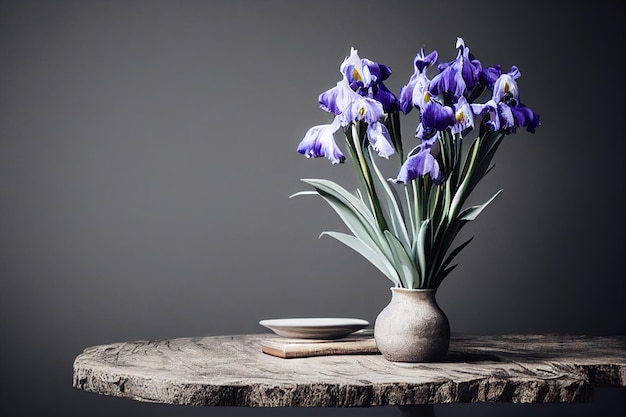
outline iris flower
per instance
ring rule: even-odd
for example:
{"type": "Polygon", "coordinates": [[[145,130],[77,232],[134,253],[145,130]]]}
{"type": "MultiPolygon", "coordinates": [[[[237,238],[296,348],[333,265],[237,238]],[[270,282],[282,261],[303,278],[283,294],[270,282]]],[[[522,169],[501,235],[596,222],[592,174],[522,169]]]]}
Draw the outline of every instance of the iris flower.
{"type": "Polygon", "coordinates": [[[344,162],[345,157],[334,141],[334,133],[341,127],[346,127],[355,123],[364,122],[367,126],[366,134],[370,143],[379,156],[387,158],[395,152],[388,130],[380,121],[384,119],[386,111],[398,110],[397,98],[381,83],[391,74],[391,68],[366,59],[360,59],[357,52],[353,47],[350,54],[340,66],[342,78],[336,85],[319,96],[320,107],[336,116],[333,124],[314,126],[307,132],[298,147],[298,152],[309,157],[326,157],[334,164],[344,162]]]}
{"type": "Polygon", "coordinates": [[[388,66],[366,59],[359,58],[357,49],[351,48],[351,53],[344,61],[340,67],[340,71],[345,79],[346,79],[351,90],[362,96],[371,98],[381,103],[386,113],[399,110],[399,105],[398,100],[392,92],[384,85],[383,81],[389,77],[392,71],[388,66]]]}
{"type": "Polygon", "coordinates": [[[492,98],[483,104],[471,104],[472,110],[475,114],[480,115],[489,114],[489,120],[486,124],[493,130],[498,130],[506,134],[514,133],[518,127],[526,127],[527,131],[534,133],[536,128],[540,123],[540,117],[529,108],[520,103],[519,98],[519,90],[515,80],[521,76],[520,72],[517,67],[513,66],[510,72],[499,76],[494,83],[492,98]]]}
{"type": "Polygon", "coordinates": [[[441,72],[432,79],[430,85],[430,91],[433,95],[446,94],[455,99],[455,101],[463,95],[468,94],[473,90],[479,79],[482,67],[479,61],[470,59],[469,48],[465,44],[462,38],[457,38],[456,48],[458,49],[458,54],[455,60],[449,63],[438,65],[441,72]]]}
{"type": "Polygon", "coordinates": [[[428,89],[430,81],[426,75],[426,70],[435,63],[438,57],[437,51],[433,51],[425,57],[423,47],[420,52],[416,56],[414,60],[414,73],[410,78],[408,84],[402,87],[400,94],[400,108],[404,114],[408,114],[414,106],[423,109],[425,104],[425,95],[428,94],[428,89]]]}

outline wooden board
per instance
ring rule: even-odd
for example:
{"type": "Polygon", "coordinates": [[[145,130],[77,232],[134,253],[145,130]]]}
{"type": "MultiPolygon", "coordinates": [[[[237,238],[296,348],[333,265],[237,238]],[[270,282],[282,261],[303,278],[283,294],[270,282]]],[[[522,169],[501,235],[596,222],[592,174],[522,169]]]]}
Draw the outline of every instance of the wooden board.
{"type": "Polygon", "coordinates": [[[285,359],[298,358],[317,356],[340,355],[369,354],[377,354],[379,353],[371,330],[366,330],[345,338],[334,340],[296,339],[291,338],[275,337],[263,340],[261,344],[262,351],[267,354],[285,359]]]}

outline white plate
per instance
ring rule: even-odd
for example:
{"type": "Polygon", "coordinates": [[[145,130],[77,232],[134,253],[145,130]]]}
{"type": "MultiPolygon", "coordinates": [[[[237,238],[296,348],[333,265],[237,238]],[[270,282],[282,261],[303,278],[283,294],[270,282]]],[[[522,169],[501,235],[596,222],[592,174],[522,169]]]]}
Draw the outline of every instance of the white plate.
{"type": "Polygon", "coordinates": [[[360,319],[348,318],[290,318],[286,319],[281,319],[261,320],[259,324],[270,329],[279,336],[294,338],[323,339],[335,339],[345,337],[358,330],[365,328],[369,325],[368,321],[360,319]]]}

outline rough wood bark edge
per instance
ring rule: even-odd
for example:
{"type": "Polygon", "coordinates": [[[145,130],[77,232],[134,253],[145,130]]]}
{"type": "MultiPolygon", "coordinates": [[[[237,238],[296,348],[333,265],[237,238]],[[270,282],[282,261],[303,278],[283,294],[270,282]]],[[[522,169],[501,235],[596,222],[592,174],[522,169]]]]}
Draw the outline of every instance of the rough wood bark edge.
{"type": "Polygon", "coordinates": [[[358,407],[466,402],[578,402],[591,400],[593,385],[626,386],[626,338],[559,337],[555,336],[459,337],[453,338],[448,362],[432,364],[394,364],[387,362],[379,355],[322,357],[284,360],[260,353],[260,342],[267,335],[227,337],[193,338],[113,344],[89,348],[75,359],[73,386],[86,391],[144,401],[203,406],[283,407],[358,407]]]}

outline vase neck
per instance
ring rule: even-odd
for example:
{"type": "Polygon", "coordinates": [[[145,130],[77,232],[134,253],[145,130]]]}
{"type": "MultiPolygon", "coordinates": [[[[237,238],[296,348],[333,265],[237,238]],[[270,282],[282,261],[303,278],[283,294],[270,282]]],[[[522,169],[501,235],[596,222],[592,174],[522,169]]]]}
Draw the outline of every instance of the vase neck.
{"type": "Polygon", "coordinates": [[[392,294],[392,298],[408,298],[418,300],[431,301],[435,300],[436,289],[408,289],[396,287],[391,288],[392,294]]]}

